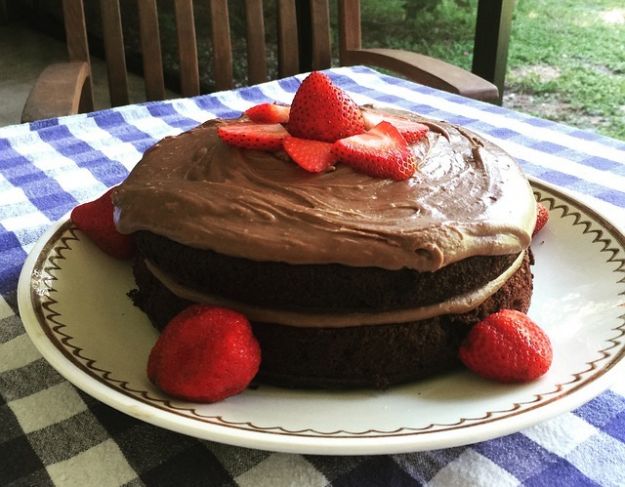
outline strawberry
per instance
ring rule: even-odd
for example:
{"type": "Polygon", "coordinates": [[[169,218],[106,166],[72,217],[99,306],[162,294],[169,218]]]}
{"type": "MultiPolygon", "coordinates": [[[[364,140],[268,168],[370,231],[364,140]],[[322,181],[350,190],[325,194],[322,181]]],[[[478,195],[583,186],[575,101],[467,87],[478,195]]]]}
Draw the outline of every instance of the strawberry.
{"type": "Polygon", "coordinates": [[[538,202],[537,205],[537,218],[533,232],[532,236],[536,235],[546,224],[549,218],[549,212],[545,206],[538,202]]]}
{"type": "Polygon", "coordinates": [[[368,130],[376,126],[382,121],[386,121],[390,123],[397,129],[410,145],[415,143],[425,137],[429,130],[428,126],[400,116],[399,115],[385,114],[367,111],[363,111],[362,113],[366,129],[368,130]]]}
{"type": "Polygon", "coordinates": [[[261,355],[259,344],[253,334],[248,320],[240,313],[227,309],[196,304],[188,307],[172,319],[165,328],[150,353],[147,368],[148,377],[160,389],[171,396],[191,401],[206,402],[216,402],[241,392],[247,387],[256,374],[260,365],[261,355]]]}
{"type": "Polygon", "coordinates": [[[70,220],[83,232],[102,250],[110,256],[120,259],[129,259],[134,253],[135,248],[133,238],[129,235],[125,235],[118,232],[115,226],[113,215],[114,209],[111,198],[111,194],[114,188],[112,188],[97,199],[77,206],[73,209],[70,216],[70,220]]]}
{"type": "Polygon", "coordinates": [[[416,168],[416,160],[406,141],[395,127],[388,122],[382,121],[377,126],[365,133],[353,136],[336,141],[333,146],[334,153],[339,160],[359,171],[378,178],[388,178],[396,180],[404,180],[409,178],[414,172],[416,168]]]}
{"type": "Polygon", "coordinates": [[[333,144],[325,142],[288,136],[284,140],[283,145],[284,149],[291,159],[308,172],[317,173],[325,171],[336,162],[336,158],[332,152],[333,144]]]}
{"type": "Polygon", "coordinates": [[[302,83],[296,93],[291,106],[289,122],[286,127],[292,136],[329,142],[333,142],[339,139],[362,133],[365,131],[363,118],[360,109],[346,93],[335,85],[324,73],[314,71],[302,83]]]}
{"type": "Polygon", "coordinates": [[[515,310],[505,309],[490,315],[473,327],[459,349],[459,355],[462,362],[470,369],[482,377],[506,383],[515,382],[526,382],[534,380],[546,373],[552,363],[552,348],[548,336],[526,314],[515,310]]]}
{"type": "Polygon", "coordinates": [[[245,115],[252,121],[258,123],[288,123],[290,107],[285,105],[280,105],[273,103],[263,103],[254,106],[245,111],[245,115]]]}
{"type": "Polygon", "coordinates": [[[257,150],[274,151],[282,149],[282,140],[289,134],[281,124],[262,124],[251,122],[238,122],[236,123],[228,123],[220,125],[217,130],[218,136],[227,144],[241,148],[257,150]]]}

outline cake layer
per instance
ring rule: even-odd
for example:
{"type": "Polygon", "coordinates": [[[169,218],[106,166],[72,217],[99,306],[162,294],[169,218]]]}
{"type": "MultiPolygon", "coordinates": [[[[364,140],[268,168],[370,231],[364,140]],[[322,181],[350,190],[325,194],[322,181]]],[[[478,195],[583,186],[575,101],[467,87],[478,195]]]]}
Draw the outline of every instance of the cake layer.
{"type": "MultiPolygon", "coordinates": [[[[409,323],[339,328],[302,328],[252,321],[253,331],[261,346],[262,362],[258,378],[264,382],[285,386],[302,387],[381,387],[427,377],[459,366],[457,351],[460,343],[472,325],[489,314],[503,308],[511,308],[526,312],[529,306],[532,288],[532,276],[529,268],[530,258],[526,255],[520,268],[497,292],[477,307],[466,313],[445,315],[409,323]]],[[[136,304],[144,310],[157,328],[162,329],[173,316],[191,303],[172,293],[155,278],[140,259],[134,269],[138,289],[133,296],[136,304]]]]}
{"type": "Polygon", "coordinates": [[[528,247],[535,219],[535,204],[530,186],[516,163],[499,147],[459,127],[403,114],[430,127],[428,138],[411,146],[420,164],[413,176],[405,181],[372,178],[343,164],[323,174],[310,174],[289,160],[283,152],[264,152],[239,149],[220,142],[215,128],[226,121],[210,121],[177,136],[165,138],[151,148],[113,195],[118,229],[124,234],[145,230],[190,247],[215,251],[219,254],[259,261],[278,261],[293,264],[338,264],[355,267],[373,267],[390,270],[436,271],[452,263],[476,256],[517,254],[528,247]]]}
{"type": "Polygon", "coordinates": [[[369,267],[350,267],[336,264],[316,265],[293,265],[277,262],[260,262],[218,254],[214,252],[185,246],[160,236],[145,232],[137,232],[136,240],[140,255],[153,263],[166,274],[173,276],[179,284],[201,292],[248,304],[272,308],[325,312],[332,311],[370,311],[399,310],[438,303],[482,287],[502,274],[512,265],[518,254],[498,256],[475,256],[445,267],[435,272],[421,272],[405,269],[395,271],[369,267]]]}
{"type": "Polygon", "coordinates": [[[219,295],[207,294],[179,284],[172,276],[168,275],[149,261],[143,261],[149,272],[174,294],[183,299],[202,304],[233,309],[243,313],[249,320],[301,327],[330,327],[334,328],[366,325],[375,326],[382,324],[412,322],[451,313],[463,313],[472,310],[491,296],[517,271],[523,262],[524,254],[520,254],[513,264],[494,280],[479,288],[444,300],[431,305],[379,311],[359,312],[324,312],[296,311],[251,305],[236,301],[226,299],[219,295]]]}

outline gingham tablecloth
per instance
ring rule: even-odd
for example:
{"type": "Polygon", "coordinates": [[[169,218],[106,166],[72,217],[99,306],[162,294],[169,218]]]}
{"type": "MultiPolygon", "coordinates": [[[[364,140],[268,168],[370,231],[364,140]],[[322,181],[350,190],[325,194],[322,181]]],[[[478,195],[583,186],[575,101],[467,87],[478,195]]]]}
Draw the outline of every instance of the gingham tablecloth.
{"type": "MultiPolygon", "coordinates": [[[[625,379],[580,408],[515,434],[465,447],[394,455],[335,457],[274,453],[230,446],[184,436],[135,420],[93,399],[70,385],[40,356],[25,333],[16,308],[16,285],[25,257],[42,233],[75,205],[91,199],[123,180],[148,147],[166,135],[176,134],[212,117],[234,117],[251,105],[268,99],[289,103],[300,82],[294,77],[263,85],[194,98],[127,106],[88,114],[0,128],[0,485],[240,485],[244,486],[399,485],[625,485],[625,379]]],[[[563,189],[605,215],[622,229],[625,225],[625,143],[581,130],[419,86],[363,67],[331,69],[328,74],[359,103],[385,103],[465,126],[495,140],[517,158],[527,173],[563,189]]]]}

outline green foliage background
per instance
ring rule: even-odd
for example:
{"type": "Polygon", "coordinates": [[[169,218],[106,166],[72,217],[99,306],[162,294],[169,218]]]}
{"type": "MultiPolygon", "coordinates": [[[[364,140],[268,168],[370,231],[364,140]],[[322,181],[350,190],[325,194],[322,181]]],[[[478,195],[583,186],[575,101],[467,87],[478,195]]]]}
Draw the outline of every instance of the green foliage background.
{"type": "MultiPolygon", "coordinates": [[[[534,114],[625,140],[625,3],[621,0],[597,0],[590,2],[579,0],[517,0],[513,17],[504,105],[534,114]]],[[[363,38],[369,46],[387,46],[413,50],[441,58],[468,69],[471,65],[475,16],[478,0],[428,0],[414,17],[406,16],[408,2],[399,0],[363,0],[363,38]]]]}

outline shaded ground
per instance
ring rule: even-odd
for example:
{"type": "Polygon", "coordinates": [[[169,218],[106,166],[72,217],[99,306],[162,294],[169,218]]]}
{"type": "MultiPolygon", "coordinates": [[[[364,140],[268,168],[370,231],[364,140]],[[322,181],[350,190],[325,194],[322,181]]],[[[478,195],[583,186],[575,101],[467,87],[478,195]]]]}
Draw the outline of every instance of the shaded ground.
{"type": "MultiPolygon", "coordinates": [[[[565,123],[589,130],[613,135],[618,137],[618,134],[610,134],[613,123],[610,117],[599,113],[593,114],[588,112],[584,107],[574,106],[564,96],[560,96],[556,93],[535,93],[530,89],[525,88],[521,83],[508,83],[503,99],[503,106],[516,110],[537,115],[544,118],[565,123]]],[[[558,70],[550,67],[544,72],[541,66],[513,70],[509,73],[510,77],[523,79],[524,72],[531,72],[536,78],[535,83],[548,83],[553,76],[559,76],[558,70]]],[[[623,116],[625,116],[625,107],[621,107],[623,116]]]]}

